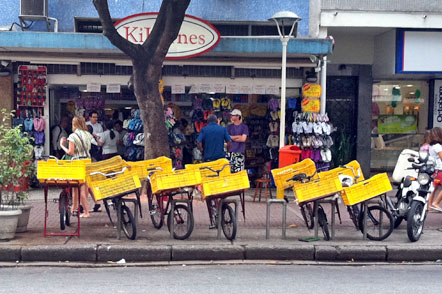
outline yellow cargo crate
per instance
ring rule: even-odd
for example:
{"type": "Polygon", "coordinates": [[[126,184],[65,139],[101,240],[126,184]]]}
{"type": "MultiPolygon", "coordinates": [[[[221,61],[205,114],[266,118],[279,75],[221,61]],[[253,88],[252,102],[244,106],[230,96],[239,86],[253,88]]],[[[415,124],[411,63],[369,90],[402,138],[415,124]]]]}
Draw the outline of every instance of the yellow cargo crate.
{"type": "MultiPolygon", "coordinates": [[[[297,183],[294,181],[286,182],[296,174],[304,173],[308,176],[313,175],[316,171],[316,167],[314,162],[310,159],[305,159],[300,162],[281,168],[271,170],[275,184],[277,188],[277,199],[281,199],[284,198],[284,190],[292,187],[297,183]]],[[[319,177],[316,174],[314,177],[315,178],[319,177]]]]}
{"type": "Polygon", "coordinates": [[[330,177],[325,179],[316,179],[306,183],[296,183],[293,187],[294,193],[298,203],[307,202],[321,198],[323,198],[339,192],[343,189],[339,178],[330,177]]]}
{"type": "Polygon", "coordinates": [[[358,177],[357,180],[359,182],[365,180],[359,163],[355,160],[354,160],[345,165],[346,166],[350,168],[343,167],[339,167],[331,170],[330,171],[320,172],[318,176],[321,180],[322,179],[330,177],[337,177],[340,175],[347,175],[355,179],[356,175],[358,177]]]}
{"type": "Polygon", "coordinates": [[[86,179],[86,165],[92,161],[90,159],[72,160],[65,160],[49,159],[46,161],[41,160],[37,162],[37,178],[40,182],[53,183],[57,182],[58,183],[64,183],[63,179],[64,180],[74,180],[80,183],[84,183],[86,179]]]}
{"type": "Polygon", "coordinates": [[[344,188],[341,194],[344,204],[348,206],[356,204],[375,197],[392,190],[392,187],[386,173],[382,173],[374,176],[369,179],[353,185],[349,187],[344,188]]]}
{"type": "MultiPolygon", "coordinates": [[[[213,169],[214,170],[219,170],[223,168],[224,166],[229,164],[229,160],[222,158],[224,159],[219,159],[214,161],[206,162],[198,164],[188,164],[184,167],[187,169],[200,169],[200,170],[202,182],[204,182],[213,178],[213,176],[218,176],[217,173],[211,171],[207,169],[201,169],[203,167],[209,167],[213,169]]],[[[226,166],[220,173],[219,176],[227,176],[231,174],[231,171],[230,166],[226,166]]]]}
{"type": "Polygon", "coordinates": [[[127,163],[131,168],[134,172],[136,172],[140,180],[143,180],[147,178],[152,171],[153,173],[152,169],[159,168],[161,168],[157,170],[160,172],[171,172],[173,168],[172,165],[172,161],[170,158],[162,156],[157,158],[148,160],[133,162],[127,162],[127,163]]]}
{"type": "Polygon", "coordinates": [[[113,172],[117,172],[121,171],[124,167],[129,165],[119,156],[115,156],[111,158],[106,160],[91,163],[86,165],[86,180],[89,186],[93,181],[101,181],[107,178],[99,174],[91,176],[90,174],[96,172],[100,172],[106,174],[113,172]]]}
{"type": "Polygon", "coordinates": [[[90,186],[93,191],[96,200],[100,200],[111,197],[116,196],[123,194],[132,192],[141,187],[141,184],[137,174],[127,169],[123,173],[107,178],[103,176],[104,180],[91,181],[90,186]]]}
{"type": "Polygon", "coordinates": [[[227,193],[242,190],[250,188],[250,185],[248,176],[247,171],[244,170],[237,173],[230,174],[226,176],[222,176],[213,178],[207,178],[205,182],[202,183],[202,196],[204,200],[207,197],[227,193]]]}
{"type": "Polygon", "coordinates": [[[158,172],[152,175],[151,180],[151,185],[153,193],[157,193],[161,191],[199,185],[201,184],[201,175],[199,169],[183,169],[170,172],[158,172]]]}

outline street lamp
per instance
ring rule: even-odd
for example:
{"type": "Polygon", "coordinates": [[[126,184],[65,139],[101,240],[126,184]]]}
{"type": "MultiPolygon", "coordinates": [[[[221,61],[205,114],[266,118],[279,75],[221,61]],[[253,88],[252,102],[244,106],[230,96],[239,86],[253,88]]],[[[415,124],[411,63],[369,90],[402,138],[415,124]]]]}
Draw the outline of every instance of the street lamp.
{"type": "MultiPolygon", "coordinates": [[[[297,24],[301,19],[298,15],[292,12],[288,11],[281,11],[274,14],[269,20],[272,20],[276,23],[281,42],[282,42],[282,62],[281,85],[281,98],[280,121],[280,141],[279,148],[283,147],[285,142],[285,120],[286,98],[286,64],[287,44],[296,28],[297,31],[297,24]],[[285,27],[290,27],[290,32],[286,35],[285,27]]],[[[296,31],[294,36],[296,38],[296,31]]]]}

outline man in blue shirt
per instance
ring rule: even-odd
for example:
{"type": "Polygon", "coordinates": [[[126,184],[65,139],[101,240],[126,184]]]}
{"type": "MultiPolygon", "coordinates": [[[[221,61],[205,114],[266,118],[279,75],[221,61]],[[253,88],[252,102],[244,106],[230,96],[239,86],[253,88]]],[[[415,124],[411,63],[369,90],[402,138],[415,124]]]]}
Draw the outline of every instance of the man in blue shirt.
{"type": "Polygon", "coordinates": [[[216,115],[212,114],[208,116],[208,125],[202,129],[197,139],[198,148],[200,149],[203,154],[203,161],[211,161],[223,158],[225,158],[224,146],[224,142],[228,143],[227,144],[227,150],[230,150],[231,138],[227,131],[224,127],[217,124],[217,119],[216,115]]]}
{"type": "MultiPolygon", "coordinates": [[[[202,129],[197,139],[198,147],[203,154],[203,161],[213,161],[218,159],[225,158],[224,146],[224,142],[228,143],[227,144],[227,149],[229,152],[231,143],[231,138],[226,129],[222,126],[218,125],[218,120],[216,115],[212,114],[208,116],[208,125],[202,129]]],[[[212,214],[212,207],[215,207],[213,200],[207,197],[206,203],[208,210],[210,222],[211,223],[209,227],[211,229],[216,228],[216,224],[212,214]]]]}

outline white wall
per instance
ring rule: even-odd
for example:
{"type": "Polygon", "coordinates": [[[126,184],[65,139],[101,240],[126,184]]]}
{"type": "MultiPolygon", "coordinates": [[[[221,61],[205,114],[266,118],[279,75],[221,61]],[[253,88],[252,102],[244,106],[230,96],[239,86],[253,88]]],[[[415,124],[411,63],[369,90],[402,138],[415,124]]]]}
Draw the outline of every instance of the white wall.
{"type": "Polygon", "coordinates": [[[373,79],[379,79],[387,77],[391,78],[395,71],[395,56],[396,44],[395,46],[396,38],[396,30],[391,30],[375,37],[374,48],[373,79]]]}
{"type": "Polygon", "coordinates": [[[335,40],[335,46],[332,56],[331,54],[328,58],[332,64],[373,64],[374,54],[374,37],[371,35],[352,33],[338,33],[336,32],[332,34],[335,40]]]}

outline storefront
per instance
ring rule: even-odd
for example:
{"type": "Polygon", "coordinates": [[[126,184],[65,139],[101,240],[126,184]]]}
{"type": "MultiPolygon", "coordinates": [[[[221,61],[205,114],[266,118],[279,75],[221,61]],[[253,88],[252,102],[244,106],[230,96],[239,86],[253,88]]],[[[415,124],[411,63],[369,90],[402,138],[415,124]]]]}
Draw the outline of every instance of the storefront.
{"type": "Polygon", "coordinates": [[[439,83],[437,79],[442,71],[442,63],[438,49],[442,41],[442,32],[438,30],[427,30],[397,29],[383,34],[378,39],[379,45],[375,54],[378,58],[374,67],[374,77],[377,81],[373,83],[372,94],[371,157],[371,169],[376,170],[383,170],[392,171],[396,163],[399,154],[404,148],[418,150],[423,141],[423,137],[426,130],[439,125],[437,116],[438,110],[438,87],[439,83]]]}
{"type": "MultiPolygon", "coordinates": [[[[174,109],[175,122],[181,119],[188,124],[189,128],[183,128],[191,153],[191,160],[196,159],[193,153],[195,137],[204,123],[204,115],[211,111],[220,115],[224,124],[229,122],[228,114],[232,108],[240,108],[249,127],[249,137],[246,154],[247,158],[246,166],[252,168],[262,167],[267,160],[277,157],[278,140],[269,140],[269,136],[278,134],[277,122],[279,118],[277,108],[270,114],[269,101],[279,100],[281,79],[280,41],[276,38],[252,38],[230,37],[221,39],[215,49],[200,56],[187,59],[166,61],[163,68],[164,96],[165,103],[174,109]],[[199,117],[195,109],[202,109],[203,118],[199,117]],[[197,107],[197,101],[201,101],[202,105],[197,107]]],[[[127,86],[131,72],[130,61],[117,50],[100,34],[89,34],[71,33],[61,34],[39,33],[39,38],[32,38],[32,33],[0,32],[8,37],[4,39],[6,51],[2,52],[1,58],[13,61],[14,83],[16,87],[14,94],[14,105],[20,107],[22,90],[18,73],[19,66],[38,67],[46,67],[45,98],[39,115],[46,120],[44,131],[45,135],[44,150],[47,155],[50,151],[50,128],[57,124],[62,116],[80,114],[87,116],[89,111],[98,110],[101,119],[110,118],[125,121],[137,106],[135,98],[127,86]]],[[[308,71],[319,65],[310,61],[309,55],[323,56],[331,53],[331,40],[295,39],[289,42],[287,65],[287,97],[291,102],[291,111],[287,112],[287,136],[292,134],[293,111],[297,106],[300,111],[301,89],[308,71]]],[[[178,138],[175,142],[171,142],[172,151],[181,145],[178,138]]],[[[291,135],[286,137],[287,144],[293,142],[291,135]]]]}
{"type": "Polygon", "coordinates": [[[372,137],[371,141],[372,155],[371,165],[373,169],[390,169],[396,164],[396,160],[400,152],[404,149],[412,149],[417,150],[422,143],[424,133],[428,125],[429,107],[429,87],[427,81],[401,81],[381,81],[373,85],[372,108],[372,137]]]}

